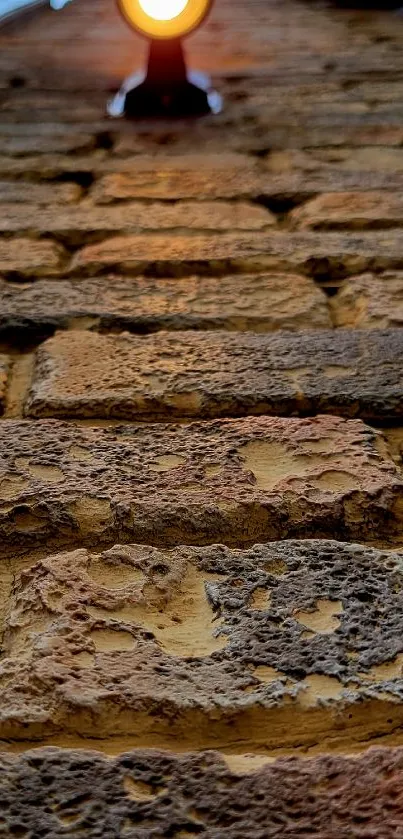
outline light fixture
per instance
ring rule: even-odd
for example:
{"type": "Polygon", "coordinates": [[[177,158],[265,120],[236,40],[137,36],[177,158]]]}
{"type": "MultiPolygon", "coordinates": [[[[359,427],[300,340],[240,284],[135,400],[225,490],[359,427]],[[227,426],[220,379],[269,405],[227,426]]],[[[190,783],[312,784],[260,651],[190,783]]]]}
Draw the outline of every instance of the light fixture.
{"type": "Polygon", "coordinates": [[[189,71],[186,66],[182,43],[182,39],[196,29],[206,19],[214,0],[116,0],[119,10],[130,27],[150,40],[150,45],[147,69],[136,73],[126,79],[119,91],[109,103],[107,108],[109,116],[114,117],[126,116],[135,117],[163,116],[168,117],[198,116],[209,113],[218,113],[221,109],[222,100],[217,92],[212,89],[209,78],[203,74],[189,71]]]}

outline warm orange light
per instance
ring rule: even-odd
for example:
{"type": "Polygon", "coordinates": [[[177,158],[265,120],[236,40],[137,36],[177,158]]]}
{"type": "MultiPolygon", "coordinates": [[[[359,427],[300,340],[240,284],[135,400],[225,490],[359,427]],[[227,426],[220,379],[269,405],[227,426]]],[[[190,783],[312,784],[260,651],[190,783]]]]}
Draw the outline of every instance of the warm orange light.
{"type": "Polygon", "coordinates": [[[199,26],[208,13],[213,0],[118,0],[118,5],[126,20],[132,28],[152,39],[166,39],[182,37],[188,34],[199,26]]]}

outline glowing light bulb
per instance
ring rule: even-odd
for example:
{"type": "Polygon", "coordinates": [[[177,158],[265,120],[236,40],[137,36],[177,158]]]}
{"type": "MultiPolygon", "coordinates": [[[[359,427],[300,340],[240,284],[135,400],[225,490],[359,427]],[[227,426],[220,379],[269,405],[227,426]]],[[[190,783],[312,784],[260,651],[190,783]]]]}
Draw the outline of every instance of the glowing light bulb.
{"type": "Polygon", "coordinates": [[[168,21],[174,19],[183,12],[189,1],[190,0],[139,0],[139,3],[144,12],[150,17],[158,21],[168,21]]]}

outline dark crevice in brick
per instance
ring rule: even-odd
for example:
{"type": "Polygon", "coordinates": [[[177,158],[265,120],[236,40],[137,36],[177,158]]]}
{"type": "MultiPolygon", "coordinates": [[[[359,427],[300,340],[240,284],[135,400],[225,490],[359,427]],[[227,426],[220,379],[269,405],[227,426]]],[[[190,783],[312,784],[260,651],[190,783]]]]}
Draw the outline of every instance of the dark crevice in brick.
{"type": "Polygon", "coordinates": [[[305,193],[283,193],[268,195],[262,194],[253,199],[253,203],[259,204],[278,216],[285,218],[291,211],[316,197],[316,193],[309,192],[305,193]]]}
{"type": "Polygon", "coordinates": [[[92,186],[95,181],[95,176],[93,172],[86,170],[60,173],[52,178],[45,178],[46,182],[63,183],[72,183],[76,184],[86,191],[92,186]]]}

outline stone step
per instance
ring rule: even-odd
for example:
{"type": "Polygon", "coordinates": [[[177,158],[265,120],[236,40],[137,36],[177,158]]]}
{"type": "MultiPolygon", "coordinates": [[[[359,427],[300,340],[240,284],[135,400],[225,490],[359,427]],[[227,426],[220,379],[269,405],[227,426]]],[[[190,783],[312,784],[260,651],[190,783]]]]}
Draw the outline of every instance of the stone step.
{"type": "Polygon", "coordinates": [[[253,751],[313,746],[330,741],[338,748],[392,734],[403,723],[403,641],[401,635],[403,553],[377,550],[333,541],[304,540],[257,544],[247,550],[231,550],[221,545],[158,550],[144,545],[116,546],[99,554],[81,549],[48,557],[14,577],[4,620],[2,670],[7,679],[1,692],[0,739],[45,741],[57,735],[109,739],[126,735],[139,746],[172,748],[182,751],[200,748],[253,751]]]}
{"type": "Polygon", "coordinates": [[[314,760],[285,760],[249,771],[247,761],[234,769],[231,762],[219,753],[203,752],[181,755],[170,752],[141,750],[129,752],[111,760],[95,752],[59,749],[37,749],[20,756],[2,755],[0,765],[4,780],[3,817],[6,828],[14,836],[18,830],[37,831],[45,839],[58,839],[72,830],[85,832],[91,839],[98,834],[116,839],[125,834],[130,839],[150,839],[163,832],[168,835],[187,837],[201,834],[211,839],[224,836],[228,839],[254,839],[265,836],[280,839],[286,835],[302,836],[305,829],[327,839],[358,838],[363,829],[370,835],[394,839],[403,817],[400,792],[403,774],[403,749],[378,749],[369,751],[358,758],[334,755],[318,757],[314,760]]]}
{"type": "Polygon", "coordinates": [[[364,332],[357,330],[325,330],[297,333],[284,332],[268,335],[216,332],[160,332],[143,338],[129,334],[103,335],[81,330],[61,332],[37,348],[35,375],[25,406],[25,416],[143,420],[183,418],[208,418],[265,414],[274,416],[313,415],[321,412],[376,420],[401,418],[403,414],[403,331],[398,329],[364,332]]]}
{"type": "Polygon", "coordinates": [[[119,540],[163,545],[180,543],[199,544],[222,542],[236,546],[267,540],[295,537],[326,537],[337,533],[341,540],[393,540],[402,530],[403,481],[381,435],[358,421],[325,416],[311,419],[284,419],[265,417],[176,425],[85,427],[53,420],[25,421],[4,420],[0,424],[0,532],[5,556],[21,547],[25,549],[48,545],[103,545],[119,540]]]}
{"type": "Polygon", "coordinates": [[[34,283],[10,283],[0,280],[0,339],[14,343],[40,339],[58,329],[76,327],[148,332],[163,329],[207,329],[250,330],[258,332],[271,332],[279,329],[294,330],[329,328],[331,323],[327,301],[323,293],[312,280],[302,275],[290,274],[277,274],[268,272],[263,274],[208,277],[195,275],[183,278],[160,278],[112,276],[90,279],[38,280],[34,283]]]}

